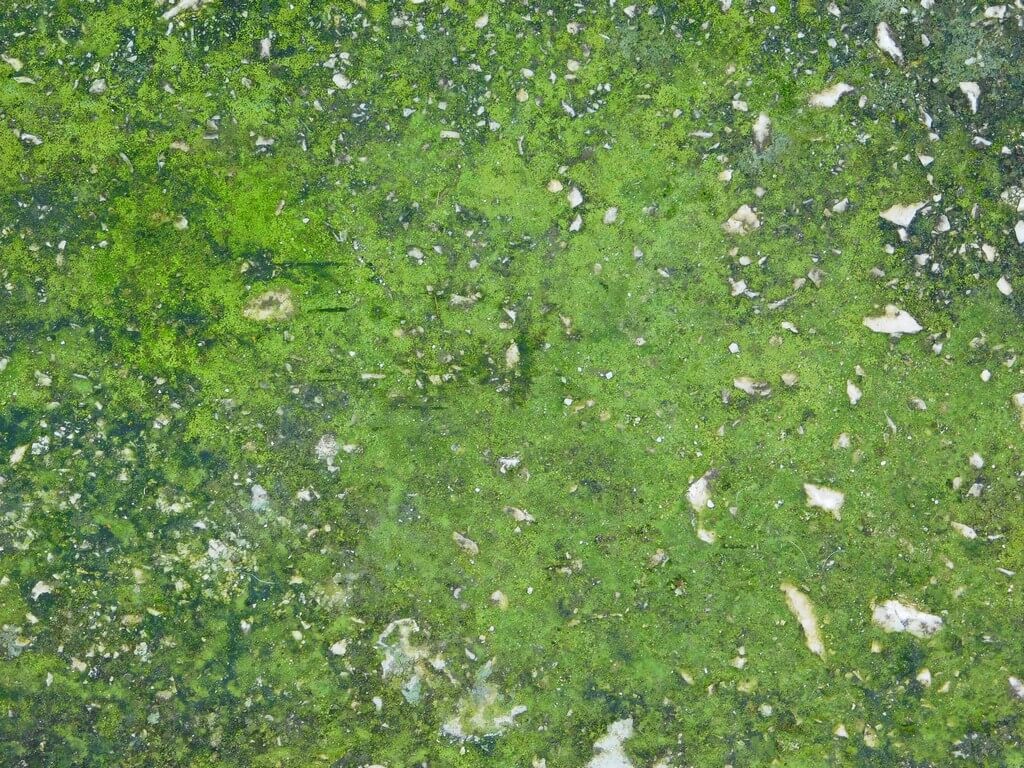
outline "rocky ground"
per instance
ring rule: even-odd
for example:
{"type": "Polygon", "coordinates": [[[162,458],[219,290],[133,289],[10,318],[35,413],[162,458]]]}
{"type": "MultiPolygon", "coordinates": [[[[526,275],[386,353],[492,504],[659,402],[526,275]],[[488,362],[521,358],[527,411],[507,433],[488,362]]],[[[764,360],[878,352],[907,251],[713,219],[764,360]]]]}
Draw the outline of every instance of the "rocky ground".
{"type": "Polygon", "coordinates": [[[683,768],[687,766],[1024,766],[1024,324],[1024,2],[973,5],[942,0],[662,2],[373,0],[11,0],[0,8],[0,410],[0,764],[14,766],[683,768]]]}

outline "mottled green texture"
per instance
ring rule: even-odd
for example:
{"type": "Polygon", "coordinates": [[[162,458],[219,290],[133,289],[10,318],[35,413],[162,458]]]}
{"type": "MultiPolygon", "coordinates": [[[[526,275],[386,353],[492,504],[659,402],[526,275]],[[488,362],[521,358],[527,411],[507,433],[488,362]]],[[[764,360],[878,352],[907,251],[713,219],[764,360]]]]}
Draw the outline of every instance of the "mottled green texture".
{"type": "Polygon", "coordinates": [[[636,733],[625,745],[634,766],[1024,766],[1024,704],[1007,681],[1024,675],[1022,428],[1011,396],[1022,389],[1024,265],[1013,232],[1024,164],[1021,12],[1010,6],[1002,22],[962,3],[841,2],[838,16],[809,1],[645,4],[557,2],[211,2],[165,23],[150,0],[38,0],[0,8],[0,51],[24,64],[0,68],[0,379],[0,763],[6,766],[531,766],[583,768],[609,723],[632,716],[636,733]],[[871,603],[899,597],[945,618],[943,630],[927,640],[872,627],[871,603]],[[798,584],[816,606],[827,654],[812,656],[778,586],[798,584]],[[491,717],[525,706],[505,733],[460,740],[442,729],[480,704],[491,717]],[[399,673],[382,677],[381,632],[399,618],[416,621],[399,673]],[[893,340],[861,325],[892,302],[913,314],[925,331],[893,340]],[[711,468],[714,505],[699,521],[718,541],[700,542],[685,490],[711,468]],[[805,504],[805,481],[843,490],[842,520],[805,504]],[[878,212],[913,201],[930,201],[903,241],[878,212]],[[756,205],[763,227],[746,237],[728,237],[720,225],[742,204],[756,205]],[[263,322],[244,313],[267,290],[290,296],[291,310],[263,322]],[[831,109],[809,109],[808,95],[842,80],[857,88],[831,109]],[[906,58],[897,65],[873,43],[877,22],[889,22],[906,58]],[[756,151],[750,129],[760,111],[772,118],[771,145],[756,151]],[[747,396],[731,385],[741,375],[770,383],[770,398],[747,396]],[[337,438],[336,472],[315,451],[324,434],[337,438]],[[959,81],[981,84],[979,114],[971,115],[959,81]],[[760,295],[731,297],[730,277],[760,295]],[[565,194],[576,185],[585,201],[571,212],[565,194]],[[846,397],[848,378],[864,391],[856,407],[846,397]],[[536,522],[516,524],[507,507],[525,509],[536,522]],[[1007,298],[995,288],[1000,275],[1019,288],[1007,298]],[[962,538],[949,522],[974,526],[978,539],[962,538]],[[476,555],[452,541],[456,531],[477,544],[476,555]],[[330,78],[342,70],[353,87],[338,91],[330,78]],[[932,234],[944,213],[952,231],[932,234]]]}

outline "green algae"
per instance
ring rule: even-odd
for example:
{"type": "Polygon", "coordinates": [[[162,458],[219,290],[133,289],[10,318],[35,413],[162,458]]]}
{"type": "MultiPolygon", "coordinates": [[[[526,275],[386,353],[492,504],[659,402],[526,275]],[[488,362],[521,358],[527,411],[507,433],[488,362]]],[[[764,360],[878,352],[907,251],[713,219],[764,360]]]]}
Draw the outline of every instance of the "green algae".
{"type": "Polygon", "coordinates": [[[634,718],[626,750],[635,765],[1024,765],[1024,720],[1006,678],[1024,673],[1018,576],[1024,561],[1021,524],[1020,297],[997,292],[998,276],[1024,287],[1011,190],[1021,185],[1020,16],[986,21],[979,7],[902,13],[894,3],[857,4],[833,15],[811,3],[639,4],[631,17],[616,5],[547,3],[209,3],[168,25],[151,2],[14,3],[0,12],[0,48],[25,66],[0,65],[0,212],[0,702],[0,755],[13,766],[585,765],[610,722],[634,718]],[[872,627],[871,604],[897,596],[943,616],[945,628],[928,641],[872,627]],[[417,683],[383,673],[382,632],[399,619],[414,619],[423,653],[417,683]],[[797,583],[816,606],[827,654],[812,657],[778,587],[797,583]],[[861,325],[891,302],[912,313],[926,332],[892,340],[861,325]],[[877,213],[898,202],[935,200],[902,241],[877,213]],[[805,481],[842,489],[842,520],[805,505],[805,481]],[[244,310],[267,291],[287,292],[295,311],[261,323],[244,310]],[[763,226],[744,238],[727,237],[720,226],[741,203],[755,205],[763,226]],[[482,704],[490,715],[525,706],[510,725],[452,734],[482,704]],[[827,111],[807,108],[807,96],[841,79],[858,89],[827,111]],[[711,468],[714,505],[695,520],[685,489],[711,468]],[[877,21],[888,20],[905,50],[902,67],[872,44],[877,21]],[[980,113],[970,115],[956,82],[969,76],[983,85],[980,113]],[[772,117],[771,145],[755,150],[749,128],[760,111],[772,117]],[[741,375],[771,384],[771,397],[749,397],[732,386],[741,375]],[[969,523],[980,536],[965,540],[949,522],[969,523]],[[455,531],[477,544],[476,555],[452,543],[455,531]],[[856,407],[846,398],[847,379],[864,391],[856,407]],[[571,212],[565,197],[574,186],[585,201],[571,212]],[[716,532],[714,545],[697,539],[696,524],[716,532]],[[758,296],[730,295],[730,278],[758,296]],[[331,84],[343,68],[352,88],[331,84]],[[941,212],[953,228],[934,233],[941,212]]]}

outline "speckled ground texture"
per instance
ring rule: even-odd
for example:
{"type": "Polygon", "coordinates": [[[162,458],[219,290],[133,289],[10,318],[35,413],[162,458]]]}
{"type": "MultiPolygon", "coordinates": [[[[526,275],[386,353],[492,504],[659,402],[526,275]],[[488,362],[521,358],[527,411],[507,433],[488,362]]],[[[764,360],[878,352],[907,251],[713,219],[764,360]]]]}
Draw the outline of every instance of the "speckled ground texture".
{"type": "Polygon", "coordinates": [[[367,0],[11,0],[0,7],[0,757],[3,767],[672,768],[719,766],[1024,766],[1024,5],[921,0],[671,2],[367,0]]]}

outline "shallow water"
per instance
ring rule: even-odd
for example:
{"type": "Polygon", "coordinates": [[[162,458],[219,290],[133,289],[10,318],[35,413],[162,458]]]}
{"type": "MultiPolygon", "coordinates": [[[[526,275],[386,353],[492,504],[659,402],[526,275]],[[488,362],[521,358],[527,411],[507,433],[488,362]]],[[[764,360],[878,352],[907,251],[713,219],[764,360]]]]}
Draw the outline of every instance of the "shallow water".
{"type": "Polygon", "coordinates": [[[133,0],[9,3],[0,16],[0,382],[0,764],[14,766],[659,766],[863,765],[868,766],[1024,765],[1022,443],[1024,240],[1024,12],[1018,7],[931,3],[679,3],[205,2],[183,7],[133,0]]]}

